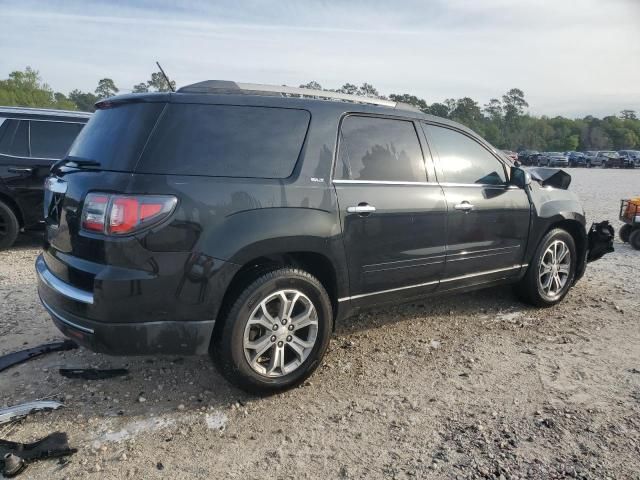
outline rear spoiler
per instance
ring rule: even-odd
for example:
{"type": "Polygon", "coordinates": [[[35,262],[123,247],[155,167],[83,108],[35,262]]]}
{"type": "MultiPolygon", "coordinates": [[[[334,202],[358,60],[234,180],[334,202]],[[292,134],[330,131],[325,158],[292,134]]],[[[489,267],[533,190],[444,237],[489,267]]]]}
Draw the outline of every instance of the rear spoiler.
{"type": "Polygon", "coordinates": [[[527,170],[531,176],[532,180],[536,181],[542,185],[567,190],[571,182],[571,176],[561,169],[542,167],[535,167],[527,170]]]}

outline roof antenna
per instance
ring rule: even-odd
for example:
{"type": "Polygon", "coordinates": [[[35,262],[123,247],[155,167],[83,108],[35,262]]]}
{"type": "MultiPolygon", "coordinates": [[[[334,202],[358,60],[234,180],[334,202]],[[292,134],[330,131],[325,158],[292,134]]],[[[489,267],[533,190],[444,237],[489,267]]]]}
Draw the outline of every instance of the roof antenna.
{"type": "Polygon", "coordinates": [[[156,63],[161,72],[165,79],[168,85],[168,86],[171,90],[171,91],[175,93],[175,89],[171,82],[159,63],[159,62],[156,61],[156,63]]]}

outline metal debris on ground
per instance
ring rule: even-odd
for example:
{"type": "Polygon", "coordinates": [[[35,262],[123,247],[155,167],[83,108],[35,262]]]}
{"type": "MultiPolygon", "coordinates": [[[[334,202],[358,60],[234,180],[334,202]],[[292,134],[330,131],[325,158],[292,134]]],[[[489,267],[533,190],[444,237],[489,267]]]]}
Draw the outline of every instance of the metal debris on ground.
{"type": "Polygon", "coordinates": [[[115,369],[72,368],[60,368],[58,373],[67,378],[73,379],[98,380],[109,379],[128,374],[128,369],[121,368],[115,369]]]}
{"type": "Polygon", "coordinates": [[[7,477],[12,477],[23,471],[27,463],[41,459],[63,457],[77,452],[77,449],[69,447],[67,434],[63,432],[55,432],[33,443],[21,443],[0,439],[0,465],[3,475],[7,477]]]}
{"type": "Polygon", "coordinates": [[[55,401],[35,401],[0,409],[0,424],[2,424],[18,419],[38,411],[45,411],[54,410],[64,406],[63,404],[55,401]]]}
{"type": "Polygon", "coordinates": [[[65,351],[77,348],[77,344],[69,340],[64,340],[64,341],[45,344],[39,346],[16,352],[10,353],[0,357],[0,372],[10,367],[24,362],[32,358],[48,353],[59,351],[65,351]]]}

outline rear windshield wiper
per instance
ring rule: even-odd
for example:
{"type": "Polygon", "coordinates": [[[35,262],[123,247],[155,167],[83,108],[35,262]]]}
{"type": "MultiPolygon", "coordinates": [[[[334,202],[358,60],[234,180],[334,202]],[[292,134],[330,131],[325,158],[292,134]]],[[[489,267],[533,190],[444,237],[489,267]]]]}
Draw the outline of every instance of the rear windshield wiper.
{"type": "Polygon", "coordinates": [[[62,159],[58,161],[52,165],[51,170],[52,171],[58,168],[66,165],[80,167],[86,166],[89,167],[97,167],[101,165],[101,163],[97,161],[92,160],[80,159],[72,157],[67,157],[69,158],[62,159]]]}

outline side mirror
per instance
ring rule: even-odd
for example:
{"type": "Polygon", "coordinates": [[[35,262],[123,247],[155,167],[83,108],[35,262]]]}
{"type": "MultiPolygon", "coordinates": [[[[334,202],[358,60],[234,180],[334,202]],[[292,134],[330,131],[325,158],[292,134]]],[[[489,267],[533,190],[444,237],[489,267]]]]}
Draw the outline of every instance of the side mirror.
{"type": "Polygon", "coordinates": [[[531,175],[525,170],[517,166],[512,166],[510,172],[510,184],[524,189],[527,186],[531,184],[531,175]]]}

